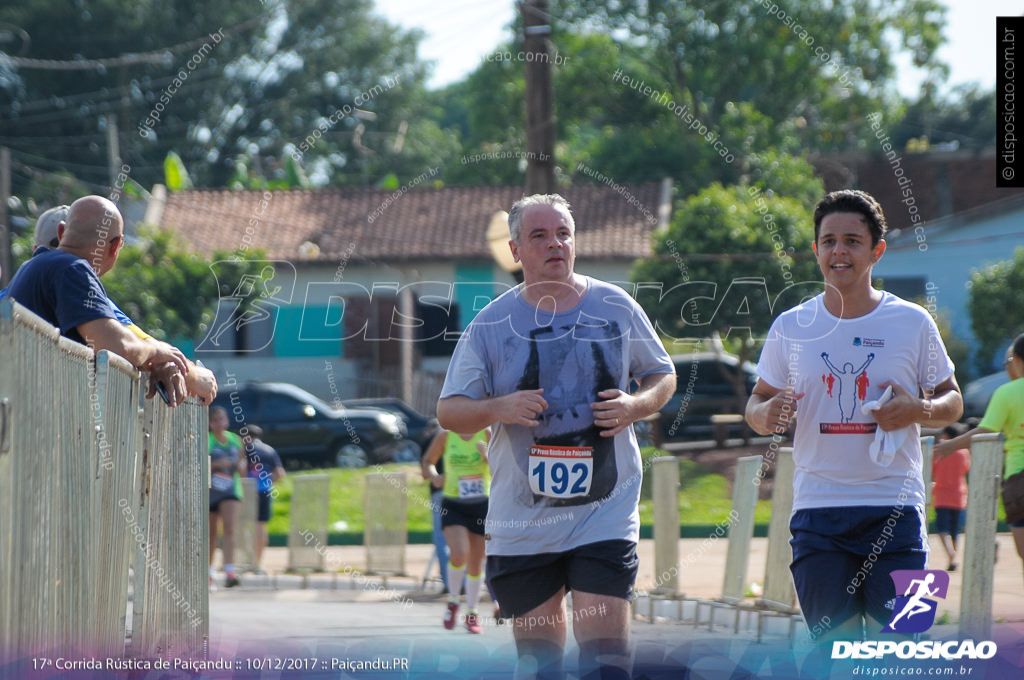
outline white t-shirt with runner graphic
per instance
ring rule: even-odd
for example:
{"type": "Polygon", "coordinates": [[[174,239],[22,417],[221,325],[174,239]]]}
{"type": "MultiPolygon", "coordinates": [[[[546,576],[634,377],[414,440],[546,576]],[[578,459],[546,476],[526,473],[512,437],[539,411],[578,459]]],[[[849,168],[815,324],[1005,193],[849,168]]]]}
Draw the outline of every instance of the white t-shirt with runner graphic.
{"type": "Polygon", "coordinates": [[[758,376],[777,390],[792,386],[795,393],[806,393],[795,405],[798,412],[794,437],[794,510],[822,507],[924,505],[924,492],[919,425],[912,426],[888,466],[874,461],[868,452],[878,426],[872,417],[861,412],[861,404],[880,398],[884,390],[881,385],[892,381],[917,396],[920,388],[932,389],[953,375],[954,368],[933,320],[924,308],[886,292],[876,308],[860,318],[840,319],[826,310],[822,294],[780,315],[772,324],[758,363],[758,376]]]}
{"type": "Polygon", "coordinates": [[[607,539],[639,540],[638,502],[642,475],[639,450],[631,427],[612,438],[600,436],[590,404],[598,400],[597,393],[614,387],[627,392],[632,379],[640,380],[649,375],[674,372],[674,366],[642,308],[619,287],[587,277],[588,289],[575,309],[555,314],[538,310],[523,300],[517,288],[505,292],[479,313],[460,338],[449,367],[441,398],[460,395],[478,399],[502,396],[521,390],[542,389],[549,408],[541,414],[539,427],[495,423],[489,449],[492,483],[486,528],[488,555],[525,555],[562,551],[607,539]]]}

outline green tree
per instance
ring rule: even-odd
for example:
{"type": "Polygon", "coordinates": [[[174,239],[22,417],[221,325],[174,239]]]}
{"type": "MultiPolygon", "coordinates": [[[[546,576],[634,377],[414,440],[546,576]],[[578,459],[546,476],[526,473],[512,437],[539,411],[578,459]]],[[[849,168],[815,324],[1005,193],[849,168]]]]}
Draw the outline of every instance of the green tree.
{"type": "Polygon", "coordinates": [[[974,365],[983,374],[991,373],[1002,358],[1001,353],[1018,334],[1024,331],[1024,311],[1020,304],[1020,291],[1024,290],[1024,248],[1018,247],[1012,259],[999,262],[971,274],[971,286],[968,296],[968,309],[971,319],[971,325],[978,344],[974,365]]]}
{"type": "Polygon", "coordinates": [[[282,158],[315,131],[319,133],[311,151],[302,155],[306,171],[319,183],[367,184],[390,172],[416,177],[434,157],[425,147],[437,145],[446,155],[457,156],[450,141],[430,124],[422,87],[426,66],[416,56],[419,33],[400,30],[374,14],[372,0],[222,0],[170,3],[89,0],[70,7],[55,0],[0,5],[0,23],[25,31],[31,39],[22,57],[66,62],[117,58],[123,55],[157,55],[146,59],[131,57],[116,65],[93,64],[79,71],[60,64],[55,70],[4,60],[0,66],[0,143],[10,146],[21,173],[15,175],[14,194],[25,191],[26,173],[53,172],[65,167],[100,191],[109,181],[105,158],[107,114],[119,122],[120,152],[134,179],[146,187],[163,179],[163,160],[171,150],[179,155],[198,186],[225,186],[234,174],[239,156],[251,162],[252,174],[274,181],[288,180],[289,169],[282,158]],[[404,129],[406,139],[423,138],[424,144],[400,144],[404,129]]]}
{"type": "MultiPolygon", "coordinates": [[[[678,340],[720,337],[744,360],[749,359],[778,313],[821,291],[821,278],[811,252],[813,233],[811,207],[824,191],[805,161],[784,156],[757,157],[748,183],[726,187],[716,183],[685,200],[677,209],[667,232],[656,237],[653,258],[636,263],[631,279],[638,285],[637,299],[651,317],[662,336],[678,340]]],[[[745,398],[740,373],[728,377],[734,379],[738,401],[745,398]]]]}
{"type": "Polygon", "coordinates": [[[212,251],[208,259],[186,249],[173,232],[145,226],[139,229],[137,241],[122,248],[117,265],[104,277],[102,282],[110,298],[141,328],[158,339],[172,341],[199,338],[213,318],[219,298],[231,294],[230,290],[218,291],[218,282],[210,267],[213,261],[235,260],[240,275],[225,280],[239,280],[241,271],[258,266],[250,262],[263,259],[263,253],[253,250],[244,252],[212,251]]]}
{"type": "Polygon", "coordinates": [[[216,186],[228,182],[238,155],[249,157],[253,174],[277,180],[285,170],[281,162],[282,153],[298,157],[312,184],[368,185],[393,172],[403,181],[416,177],[440,158],[458,155],[452,143],[431,124],[424,86],[427,66],[415,56],[421,33],[398,29],[374,13],[372,0],[281,0],[262,40],[229,67],[225,87],[215,94],[216,104],[205,108],[192,127],[207,140],[201,151],[217,158],[206,181],[216,186]]]}
{"type": "MultiPolygon", "coordinates": [[[[746,103],[731,107],[724,119],[725,150],[734,150],[736,158],[727,163],[706,136],[687,129],[685,122],[663,104],[649,97],[640,96],[611,79],[616,70],[624,70],[654,86],[663,86],[660,74],[636,54],[625,49],[607,34],[556,31],[553,39],[562,62],[552,68],[556,132],[556,176],[566,182],[594,181],[586,171],[597,171],[620,182],[647,182],[672,176],[683,195],[692,194],[715,180],[727,185],[739,181],[748,169],[746,154],[774,147],[798,150],[801,143],[791,124],[775,124],[746,103]]],[[[523,181],[526,167],[521,155],[526,147],[524,111],[525,84],[523,63],[506,58],[517,54],[522,46],[511,43],[501,46],[467,78],[434,95],[442,108],[441,125],[457,132],[468,161],[446,167],[445,181],[461,184],[517,184],[523,181]]]]}
{"type": "MultiPolygon", "coordinates": [[[[0,69],[0,129],[16,163],[30,167],[29,172],[51,172],[66,168],[91,185],[107,185],[105,116],[113,116],[119,123],[121,155],[132,168],[132,175],[147,186],[161,179],[163,157],[176,147],[189,163],[196,157],[189,152],[190,126],[197,112],[214,103],[213,95],[224,83],[224,67],[249,50],[250,43],[265,30],[267,17],[261,5],[243,0],[215,0],[203,3],[142,3],[126,0],[92,0],[70,4],[53,0],[7,3],[0,7],[0,23],[22,30],[30,39],[11,56],[54,61],[45,68],[5,60],[0,69]],[[162,113],[150,139],[143,140],[136,128],[159,103],[162,113]],[[159,101],[182,69],[188,74],[165,102],[159,101]],[[126,55],[150,55],[145,59],[130,56],[120,61],[90,64],[86,60],[115,60],[126,55]],[[186,64],[202,50],[205,54],[190,72],[186,64]],[[87,68],[71,68],[67,62],[84,62],[87,68]],[[211,38],[223,28],[223,37],[211,38]]],[[[26,172],[15,173],[13,192],[23,192],[26,172]]]]}
{"type": "Polygon", "coordinates": [[[811,0],[775,0],[756,3],[725,1],[709,3],[685,3],[674,0],[624,0],[612,4],[598,0],[577,0],[560,5],[560,19],[579,31],[600,30],[616,37],[623,50],[633,53],[661,77],[646,82],[657,90],[668,86],[676,102],[686,106],[710,128],[720,130],[730,108],[746,101],[777,125],[789,120],[802,120],[805,146],[818,150],[846,147],[865,135],[864,116],[877,110],[890,114],[893,103],[890,91],[896,76],[894,57],[897,51],[908,51],[915,66],[924,69],[930,82],[938,81],[949,70],[938,61],[937,52],[942,43],[946,8],[933,0],[838,0],[824,4],[811,0]]]}
{"type": "Polygon", "coordinates": [[[996,103],[994,90],[983,90],[975,86],[959,86],[949,96],[939,97],[929,90],[908,106],[904,118],[893,127],[892,140],[896,148],[905,148],[910,140],[918,140],[918,148],[923,151],[936,144],[955,145],[959,148],[979,151],[996,145],[996,103]]]}
{"type": "MultiPolygon", "coordinates": [[[[895,79],[894,54],[910,50],[914,63],[925,69],[930,86],[923,89],[921,102],[928,103],[946,69],[936,58],[946,10],[932,0],[904,0],[892,4],[878,0],[844,0],[824,5],[810,0],[781,0],[783,15],[768,13],[777,4],[730,1],[703,3],[577,0],[560,4],[552,14],[552,42],[563,61],[552,68],[556,130],[556,172],[565,181],[591,181],[579,164],[622,182],[645,182],[672,176],[681,195],[689,196],[711,183],[737,184],[750,172],[749,156],[773,149],[792,154],[872,146],[865,115],[879,111],[890,120],[899,120],[903,105],[893,93],[895,79]]],[[[493,58],[502,53],[515,54],[522,48],[518,39],[500,48],[463,82],[445,89],[442,125],[456,127],[467,154],[497,155],[525,149],[523,63],[493,58]]],[[[523,181],[522,163],[506,159],[447,168],[448,182],[515,183],[523,181]]]]}

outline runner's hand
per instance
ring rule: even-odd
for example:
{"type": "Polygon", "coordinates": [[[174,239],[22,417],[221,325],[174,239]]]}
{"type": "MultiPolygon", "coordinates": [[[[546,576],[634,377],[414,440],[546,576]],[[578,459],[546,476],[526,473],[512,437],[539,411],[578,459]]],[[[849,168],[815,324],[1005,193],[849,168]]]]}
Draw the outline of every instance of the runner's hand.
{"type": "Polygon", "coordinates": [[[878,409],[870,413],[883,431],[892,431],[904,428],[919,422],[924,408],[922,401],[913,395],[906,388],[894,383],[886,382],[879,385],[882,390],[891,385],[893,389],[893,397],[878,409]]]}
{"type": "Polygon", "coordinates": [[[508,424],[516,424],[531,427],[535,427],[540,424],[539,417],[548,406],[548,402],[541,396],[544,390],[543,388],[534,390],[523,390],[515,392],[500,398],[497,404],[499,421],[508,424]]]}
{"type": "Polygon", "coordinates": [[[791,423],[795,420],[798,402],[806,393],[796,393],[792,387],[787,387],[759,405],[759,412],[763,425],[762,432],[775,433],[783,433],[789,429],[791,423]]]}
{"type": "Polygon", "coordinates": [[[636,398],[621,390],[614,388],[601,391],[597,395],[601,401],[592,402],[590,406],[594,414],[594,425],[602,429],[601,437],[613,437],[627,428],[636,420],[636,398]]]}

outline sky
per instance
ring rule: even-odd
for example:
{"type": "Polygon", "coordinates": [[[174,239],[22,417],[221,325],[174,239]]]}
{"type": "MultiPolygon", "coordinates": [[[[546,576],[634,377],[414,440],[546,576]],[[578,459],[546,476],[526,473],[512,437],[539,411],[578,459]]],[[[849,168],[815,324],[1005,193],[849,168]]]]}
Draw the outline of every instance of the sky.
{"type": "MultiPolygon", "coordinates": [[[[507,28],[513,18],[515,3],[511,0],[377,0],[378,11],[395,23],[407,28],[421,28],[427,35],[420,47],[420,58],[438,61],[428,86],[435,88],[457,81],[475,69],[482,59],[511,36],[507,28]]],[[[994,87],[995,79],[995,16],[1024,13],[1024,2],[1001,0],[939,0],[948,7],[946,35],[950,43],[939,53],[951,68],[950,85],[979,81],[986,88],[994,87]]],[[[907,97],[916,95],[922,74],[910,66],[908,59],[899,63],[898,88],[907,97]]]]}

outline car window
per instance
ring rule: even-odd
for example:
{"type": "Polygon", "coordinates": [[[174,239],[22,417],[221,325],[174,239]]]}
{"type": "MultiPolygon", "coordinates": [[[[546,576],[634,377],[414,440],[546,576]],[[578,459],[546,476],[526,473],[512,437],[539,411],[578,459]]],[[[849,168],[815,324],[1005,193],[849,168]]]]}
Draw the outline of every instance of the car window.
{"type": "Polygon", "coordinates": [[[692,383],[696,389],[706,390],[729,386],[729,384],[714,360],[706,359],[697,359],[696,364],[696,373],[694,373],[694,362],[690,360],[684,360],[676,364],[677,380],[677,391],[685,391],[688,384],[692,383]]]}
{"type": "Polygon", "coordinates": [[[247,392],[235,392],[225,393],[222,392],[214,402],[226,409],[233,427],[239,422],[253,421],[259,417],[258,410],[258,395],[247,392]]]}
{"type": "Polygon", "coordinates": [[[731,371],[733,367],[724,367],[719,365],[719,362],[713,361],[707,361],[701,363],[701,373],[699,377],[706,386],[716,388],[730,388],[731,384],[726,376],[725,371],[731,371]]]}
{"type": "MultiPolygon", "coordinates": [[[[702,357],[695,360],[689,357],[685,357],[675,362],[677,380],[676,394],[685,393],[691,384],[696,393],[714,394],[725,393],[731,394],[733,390],[732,384],[725,373],[737,370],[735,366],[725,365],[724,370],[714,358],[702,357]]],[[[743,367],[744,378],[748,392],[752,389],[757,380],[756,370],[752,364],[743,367]]]]}
{"type": "Polygon", "coordinates": [[[268,394],[264,396],[263,405],[263,411],[266,416],[278,420],[303,420],[308,418],[307,411],[313,407],[288,395],[276,394],[268,394]]]}

